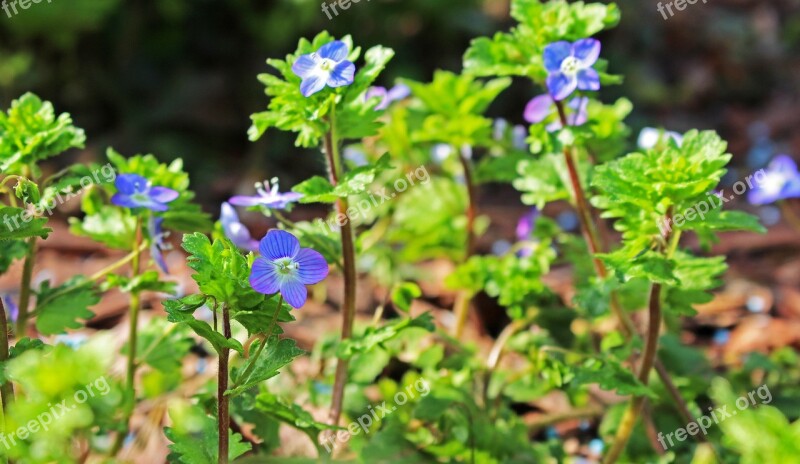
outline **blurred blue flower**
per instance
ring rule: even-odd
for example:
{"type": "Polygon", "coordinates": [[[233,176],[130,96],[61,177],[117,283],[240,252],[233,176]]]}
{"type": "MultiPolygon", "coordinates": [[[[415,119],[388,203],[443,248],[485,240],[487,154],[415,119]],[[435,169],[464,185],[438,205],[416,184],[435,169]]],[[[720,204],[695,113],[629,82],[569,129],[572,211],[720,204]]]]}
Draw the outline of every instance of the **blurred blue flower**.
{"type": "Polygon", "coordinates": [[[16,322],[18,315],[19,311],[18,307],[13,300],[10,295],[4,295],[0,298],[2,301],[8,316],[8,319],[13,322],[16,322]]]}
{"type": "Polygon", "coordinates": [[[233,244],[242,249],[248,251],[257,251],[259,244],[251,235],[247,227],[242,224],[234,207],[228,203],[224,202],[221,209],[220,222],[226,237],[231,240],[233,244]]]}
{"type": "Polygon", "coordinates": [[[285,209],[288,205],[297,201],[302,198],[302,194],[292,192],[280,193],[277,179],[273,179],[271,189],[269,183],[256,183],[255,186],[258,194],[254,196],[246,196],[238,195],[229,199],[229,203],[233,205],[246,207],[259,206],[263,206],[272,209],[285,209]]]}
{"type": "Polygon", "coordinates": [[[179,194],[177,191],[165,187],[157,186],[152,186],[144,177],[134,174],[122,174],[116,177],[115,184],[118,192],[112,196],[111,201],[115,205],[124,207],[133,208],[140,207],[149,209],[153,211],[162,212],[169,210],[167,203],[171,202],[178,198],[179,194]]]}
{"type": "MultiPolygon", "coordinates": [[[[555,102],[550,94],[544,94],[536,97],[529,101],[525,108],[523,116],[526,121],[532,124],[540,123],[549,116],[556,111],[555,102]]],[[[577,97],[572,99],[568,102],[567,107],[572,110],[571,114],[566,115],[567,123],[572,126],[579,126],[587,122],[588,118],[588,113],[587,108],[589,100],[587,97],[577,97]]],[[[546,129],[549,133],[563,128],[560,118],[549,124],[546,129]]]]}
{"type": "Polygon", "coordinates": [[[601,51],[601,44],[597,39],[586,38],[572,43],[565,41],[554,42],[546,46],[543,53],[544,65],[549,74],[546,83],[549,91],[555,101],[561,101],[573,93],[576,89],[588,91],[595,91],[600,89],[600,76],[592,67],[598,59],[601,51]]]}
{"type": "Polygon", "coordinates": [[[292,66],[292,71],[302,79],[300,89],[303,96],[307,97],[322,90],[326,85],[333,88],[349,85],[354,82],[355,65],[346,59],[348,54],[348,47],[343,41],[333,41],[323,46],[316,52],[299,56],[292,66]]]}
{"type": "Polygon", "coordinates": [[[517,223],[516,232],[517,240],[521,241],[529,239],[534,230],[536,220],[541,216],[540,210],[536,207],[532,207],[528,212],[521,216],[517,223]]]}
{"type": "Polygon", "coordinates": [[[273,229],[260,241],[259,249],[262,256],[256,259],[253,264],[250,280],[253,289],[264,294],[273,294],[279,291],[288,304],[295,308],[303,307],[307,299],[307,290],[306,285],[312,285],[321,281],[328,275],[329,269],[325,258],[315,250],[308,248],[301,248],[299,241],[295,236],[283,230],[273,229]]]}
{"type": "Polygon", "coordinates": [[[151,217],[148,223],[148,230],[151,242],[150,247],[150,252],[153,259],[158,266],[163,272],[168,274],[169,272],[163,256],[163,251],[169,249],[169,247],[165,240],[168,234],[164,232],[162,226],[164,218],[156,217],[151,217]]]}
{"type": "Polygon", "coordinates": [[[647,127],[642,129],[639,135],[637,143],[640,149],[650,149],[655,147],[663,139],[672,138],[679,148],[682,144],[683,136],[675,131],[663,131],[663,130],[650,127],[647,127]]]}
{"type": "Polygon", "coordinates": [[[748,193],[748,201],[752,204],[759,205],[772,203],[784,199],[800,197],[800,176],[796,163],[788,155],[777,155],[770,163],[765,171],[758,171],[764,173],[760,180],[757,172],[755,176],[756,180],[756,185],[748,193]]]}
{"type": "Polygon", "coordinates": [[[398,84],[388,91],[385,87],[377,86],[371,87],[366,93],[365,100],[369,100],[377,97],[381,99],[379,104],[375,108],[375,110],[385,110],[393,102],[401,100],[409,96],[411,92],[409,87],[403,84],[398,84]]]}

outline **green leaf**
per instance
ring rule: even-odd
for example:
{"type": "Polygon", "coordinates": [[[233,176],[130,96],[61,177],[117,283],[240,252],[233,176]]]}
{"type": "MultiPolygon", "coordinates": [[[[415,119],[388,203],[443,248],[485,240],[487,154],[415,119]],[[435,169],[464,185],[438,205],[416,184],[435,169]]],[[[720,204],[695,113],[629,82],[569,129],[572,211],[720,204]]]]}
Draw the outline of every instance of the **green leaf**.
{"type": "Polygon", "coordinates": [[[31,213],[31,211],[12,207],[0,206],[0,217],[2,221],[0,225],[0,242],[8,240],[21,239],[36,237],[47,238],[52,229],[44,227],[48,219],[35,217],[31,213]]]}
{"type": "Polygon", "coordinates": [[[127,209],[118,207],[103,205],[95,212],[86,215],[82,220],[74,217],[69,218],[70,226],[70,232],[76,235],[90,238],[111,248],[125,250],[129,250],[135,240],[136,228],[136,220],[127,209]]]}
{"type": "Polygon", "coordinates": [[[8,269],[14,260],[23,258],[27,254],[28,246],[23,240],[0,240],[0,275],[4,274],[8,269]]]}
{"type": "MultiPolygon", "coordinates": [[[[224,394],[235,396],[266,380],[279,374],[279,370],[291,363],[293,359],[306,353],[297,347],[295,341],[290,339],[283,339],[273,336],[268,341],[264,350],[255,362],[255,366],[249,375],[245,378],[239,377],[245,373],[241,370],[231,375],[236,387],[229,390],[224,394]]],[[[255,341],[249,350],[251,354],[256,353],[259,345],[263,341],[255,341]]]]}
{"type": "Polygon", "coordinates": [[[174,294],[176,291],[177,282],[160,281],[160,274],[154,270],[150,270],[143,273],[133,278],[129,278],[124,276],[113,274],[108,275],[106,281],[102,287],[103,291],[113,288],[117,288],[126,293],[150,291],[174,294]]]}
{"type": "Polygon", "coordinates": [[[167,300],[162,303],[168,315],[167,321],[175,323],[180,323],[185,324],[193,330],[197,335],[206,340],[213,346],[217,353],[221,352],[223,348],[233,349],[243,356],[244,351],[240,342],[233,338],[228,339],[218,332],[214,331],[212,327],[207,322],[198,320],[189,312],[185,310],[186,304],[178,300],[167,300]]]}
{"type": "Polygon", "coordinates": [[[58,287],[50,288],[49,281],[45,281],[37,293],[37,306],[35,310],[37,330],[42,334],[49,335],[64,333],[68,329],[79,329],[84,325],[77,320],[82,319],[88,320],[95,314],[87,308],[100,302],[100,295],[86,278],[82,276],[76,276],[58,287]]]}
{"type": "Polygon", "coordinates": [[[392,301],[397,308],[405,312],[408,312],[414,299],[418,298],[423,294],[420,288],[416,283],[410,282],[404,282],[395,285],[392,290],[391,295],[392,301]]]}
{"type": "Polygon", "coordinates": [[[17,341],[14,345],[9,348],[9,355],[8,359],[0,363],[0,384],[6,383],[7,379],[5,374],[5,370],[8,362],[18,357],[25,352],[31,350],[42,350],[47,346],[40,339],[32,339],[25,337],[17,341]]]}
{"type": "MultiPolygon", "coordinates": [[[[188,433],[178,433],[174,427],[167,427],[163,430],[167,438],[173,443],[169,445],[170,453],[168,457],[168,463],[193,464],[217,464],[219,452],[218,434],[216,421],[211,417],[203,416],[199,429],[188,433]]],[[[229,431],[229,450],[228,457],[231,462],[251,449],[251,445],[243,440],[240,434],[229,431]]]]}
{"type": "Polygon", "coordinates": [[[312,443],[317,443],[320,433],[325,430],[330,430],[339,428],[314,420],[313,416],[298,405],[293,403],[287,403],[271,393],[263,389],[257,396],[255,406],[257,410],[266,414],[271,417],[287,424],[303,432],[311,439],[312,443]]]}
{"type": "Polygon", "coordinates": [[[430,332],[434,332],[435,328],[432,315],[427,312],[415,318],[407,318],[393,321],[379,328],[369,327],[360,335],[342,341],[337,350],[337,355],[341,358],[349,358],[358,353],[368,352],[376,347],[380,346],[398,336],[402,331],[413,328],[421,328],[430,332]]]}
{"type": "MultiPolygon", "coordinates": [[[[160,318],[152,318],[146,326],[140,329],[137,340],[138,352],[138,362],[146,364],[156,369],[166,373],[174,372],[180,369],[183,363],[183,359],[194,344],[193,340],[188,335],[184,327],[169,324],[167,320],[160,318]]],[[[124,350],[124,354],[128,354],[127,345],[124,350]]]]}

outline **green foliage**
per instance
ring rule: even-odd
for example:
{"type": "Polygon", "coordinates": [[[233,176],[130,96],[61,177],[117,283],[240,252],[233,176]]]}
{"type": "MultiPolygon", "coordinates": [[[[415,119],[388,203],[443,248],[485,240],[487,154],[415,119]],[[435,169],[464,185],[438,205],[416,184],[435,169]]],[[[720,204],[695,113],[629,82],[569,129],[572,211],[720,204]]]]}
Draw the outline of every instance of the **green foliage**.
{"type": "MultiPolygon", "coordinates": [[[[27,211],[20,208],[10,207],[0,205],[0,217],[4,221],[0,226],[0,243],[10,240],[31,238],[36,237],[47,238],[52,230],[46,227],[47,219],[33,216],[31,211],[27,211]]],[[[14,252],[11,248],[15,246],[6,244],[10,252],[14,252]]]]}
{"type": "Polygon", "coordinates": [[[378,328],[372,327],[367,327],[363,333],[343,341],[337,349],[337,355],[342,358],[348,358],[357,353],[364,353],[369,352],[383,346],[383,344],[397,337],[402,331],[413,328],[421,328],[433,333],[435,329],[431,313],[425,313],[415,318],[410,318],[400,319],[389,323],[378,328]]]}
{"type": "Polygon", "coordinates": [[[184,299],[178,299],[176,300],[167,300],[163,302],[166,311],[168,315],[168,321],[174,323],[180,323],[185,324],[194,331],[197,335],[211,343],[211,344],[218,354],[225,348],[234,350],[240,354],[244,354],[244,350],[240,342],[235,339],[229,339],[213,329],[207,322],[195,319],[193,315],[194,309],[188,310],[193,305],[184,303],[184,299]]]}
{"type": "Polygon", "coordinates": [[[0,173],[24,175],[26,167],[31,169],[38,178],[39,172],[35,165],[38,162],[57,155],[71,148],[83,148],[86,134],[82,130],[73,126],[71,116],[65,112],[57,116],[52,104],[31,93],[27,93],[13,101],[7,113],[0,111],[0,173]]]}
{"type": "MultiPolygon", "coordinates": [[[[170,416],[176,423],[171,427],[167,427],[163,430],[167,438],[173,443],[169,445],[170,453],[167,458],[169,464],[214,464],[218,462],[219,449],[217,427],[216,421],[196,408],[191,407],[184,411],[171,411],[170,416]]],[[[230,431],[229,436],[230,447],[228,457],[232,461],[250,450],[251,445],[243,440],[241,434],[230,431]]]]}
{"type": "Polygon", "coordinates": [[[370,164],[356,168],[347,172],[334,188],[326,178],[315,176],[295,186],[292,191],[303,194],[300,203],[312,203],[316,202],[327,203],[335,203],[338,199],[365,193],[378,175],[392,167],[387,153],[374,164],[370,164]]]}
{"type": "MultiPolygon", "coordinates": [[[[293,359],[306,353],[297,347],[295,341],[290,339],[280,339],[277,337],[271,337],[268,341],[263,353],[258,358],[253,361],[254,368],[248,373],[242,370],[233,373],[232,378],[236,386],[226,392],[226,395],[235,396],[279,374],[279,370],[285,367],[293,361],[293,359]]],[[[256,341],[251,347],[251,353],[257,352],[259,345],[264,341],[256,341]]]]}
{"type": "Polygon", "coordinates": [[[51,289],[49,281],[45,281],[37,293],[37,305],[35,310],[37,330],[43,334],[55,334],[64,333],[68,329],[78,329],[84,325],[77,319],[89,320],[95,314],[87,308],[100,302],[100,294],[93,288],[92,283],[82,276],[76,276],[60,286],[51,289]]]}

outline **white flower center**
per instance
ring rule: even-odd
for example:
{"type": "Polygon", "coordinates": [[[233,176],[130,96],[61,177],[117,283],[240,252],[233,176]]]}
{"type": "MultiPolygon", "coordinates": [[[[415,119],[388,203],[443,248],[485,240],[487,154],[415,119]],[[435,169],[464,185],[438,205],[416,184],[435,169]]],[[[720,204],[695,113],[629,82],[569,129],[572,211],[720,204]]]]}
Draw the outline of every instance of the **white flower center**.
{"type": "Polygon", "coordinates": [[[767,174],[759,186],[769,195],[775,195],[780,193],[787,181],[787,177],[781,173],[777,172],[772,172],[767,174]]]}
{"type": "Polygon", "coordinates": [[[573,56],[569,56],[562,61],[560,68],[561,73],[565,75],[570,77],[576,75],[581,68],[581,61],[577,58],[573,56]]]}
{"type": "Polygon", "coordinates": [[[323,58],[319,65],[321,70],[326,71],[331,71],[335,67],[336,63],[332,60],[325,58],[323,58]]]}
{"type": "Polygon", "coordinates": [[[295,262],[290,258],[286,258],[275,261],[276,266],[277,265],[279,273],[286,275],[286,274],[290,274],[298,270],[299,270],[299,263],[295,262]]]}

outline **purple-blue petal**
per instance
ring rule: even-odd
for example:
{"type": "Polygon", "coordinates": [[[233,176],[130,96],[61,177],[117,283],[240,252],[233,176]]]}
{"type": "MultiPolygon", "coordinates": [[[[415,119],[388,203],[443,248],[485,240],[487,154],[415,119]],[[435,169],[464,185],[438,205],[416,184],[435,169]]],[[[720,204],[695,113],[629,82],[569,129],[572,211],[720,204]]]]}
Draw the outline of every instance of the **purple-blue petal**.
{"type": "Polygon", "coordinates": [[[407,85],[403,84],[396,85],[388,91],[388,98],[390,102],[397,101],[401,100],[411,95],[411,89],[407,85]]]}
{"type": "Polygon", "coordinates": [[[552,72],[559,71],[563,60],[572,54],[572,45],[566,41],[558,41],[550,44],[545,47],[543,53],[544,65],[547,71],[552,72]]]}
{"type": "Polygon", "coordinates": [[[116,187],[119,192],[124,194],[129,195],[146,191],[147,187],[147,180],[142,176],[135,174],[121,174],[116,177],[115,184],[116,187]]]}
{"type": "Polygon", "coordinates": [[[333,41],[321,47],[317,52],[320,57],[324,58],[329,59],[335,62],[339,62],[343,60],[347,57],[348,51],[348,47],[344,42],[340,41],[333,41]]]}
{"type": "Polygon", "coordinates": [[[178,198],[179,194],[178,192],[172,189],[165,187],[155,186],[149,189],[148,195],[151,199],[157,202],[162,203],[168,203],[173,201],[178,198]]]}
{"type": "Polygon", "coordinates": [[[293,63],[292,68],[293,73],[302,78],[305,78],[314,71],[317,65],[319,60],[317,56],[313,54],[306,54],[302,55],[293,63]]]}
{"type": "Polygon", "coordinates": [[[327,80],[327,85],[333,88],[349,85],[353,83],[355,71],[355,65],[348,61],[343,61],[338,63],[331,72],[327,80]]]}
{"type": "Polygon", "coordinates": [[[577,87],[577,80],[574,76],[572,77],[567,76],[559,72],[557,72],[549,75],[547,79],[547,87],[554,100],[560,101],[566,98],[574,92],[577,87]]]}
{"type": "Polygon", "coordinates": [[[250,279],[251,287],[257,292],[265,294],[272,294],[277,293],[280,289],[281,279],[276,265],[267,259],[263,258],[259,258],[254,261],[251,272],[250,279]]]}
{"type": "Polygon", "coordinates": [[[150,248],[151,256],[157,265],[165,274],[170,274],[168,269],[161,249],[156,241],[152,241],[150,248]]]}
{"type": "Polygon", "coordinates": [[[10,296],[11,295],[3,295],[2,298],[9,320],[13,322],[17,320],[19,312],[19,308],[18,307],[10,296]]]}
{"type": "Polygon", "coordinates": [[[571,54],[580,60],[581,60],[583,66],[588,67],[594,64],[598,60],[601,50],[601,45],[600,41],[590,38],[577,40],[572,46],[571,54]]]}
{"type": "Polygon", "coordinates": [[[374,98],[379,98],[379,103],[375,106],[375,110],[383,110],[387,108],[389,104],[388,96],[388,92],[385,87],[376,86],[368,89],[365,95],[365,100],[367,101],[374,98]]]}
{"type": "Polygon", "coordinates": [[[228,202],[232,205],[250,207],[259,205],[263,203],[263,197],[259,196],[248,196],[238,195],[230,198],[228,202]]]}
{"type": "Polygon", "coordinates": [[[260,253],[267,258],[273,260],[284,258],[294,258],[300,250],[299,240],[292,234],[283,230],[277,229],[271,229],[261,241],[259,247],[260,253]]]}
{"type": "Polygon", "coordinates": [[[281,283],[280,290],[281,294],[286,302],[292,307],[297,309],[302,307],[305,303],[307,299],[307,288],[298,279],[286,279],[281,283]]]}
{"type": "Polygon", "coordinates": [[[141,203],[129,195],[121,193],[115,193],[111,199],[111,203],[117,206],[132,208],[144,206],[141,203]]]}
{"type": "Polygon", "coordinates": [[[579,71],[577,75],[577,85],[578,89],[582,90],[591,91],[596,91],[600,89],[600,79],[598,73],[592,68],[586,68],[579,71]]]}
{"type": "Polygon", "coordinates": [[[318,75],[312,75],[307,77],[302,80],[300,88],[301,92],[304,97],[308,97],[322,90],[325,86],[325,81],[323,77],[318,75]]]}
{"type": "Polygon", "coordinates": [[[579,126],[588,121],[588,113],[587,109],[589,101],[588,97],[579,97],[571,100],[568,105],[574,112],[568,119],[569,124],[575,126],[579,126]]]}
{"type": "Polygon", "coordinates": [[[298,264],[297,276],[302,284],[309,285],[313,285],[323,280],[327,277],[329,270],[328,264],[324,257],[318,252],[309,248],[302,248],[293,260],[298,264]]]}
{"type": "Polygon", "coordinates": [[[789,156],[784,154],[776,155],[770,163],[768,167],[769,171],[776,171],[784,173],[791,176],[798,176],[798,169],[796,164],[794,160],[789,156]]]}
{"type": "Polygon", "coordinates": [[[551,112],[553,108],[553,98],[547,94],[543,94],[531,99],[527,104],[524,111],[524,119],[531,124],[542,122],[551,112]]]}

